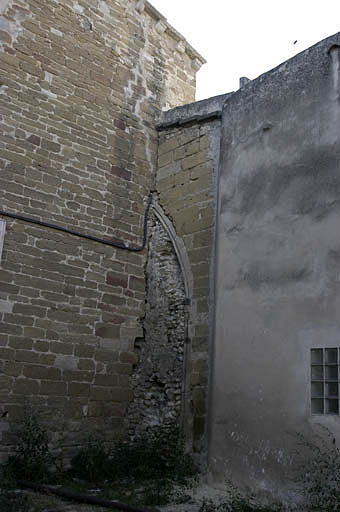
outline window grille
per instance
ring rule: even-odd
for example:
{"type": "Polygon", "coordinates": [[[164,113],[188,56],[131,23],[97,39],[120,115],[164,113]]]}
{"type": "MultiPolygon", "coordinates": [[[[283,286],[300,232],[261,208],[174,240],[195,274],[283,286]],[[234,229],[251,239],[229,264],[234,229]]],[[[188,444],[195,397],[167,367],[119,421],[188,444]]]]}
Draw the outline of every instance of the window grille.
{"type": "Polygon", "coordinates": [[[311,410],[312,414],[339,414],[339,348],[316,348],[311,350],[311,410]]]}

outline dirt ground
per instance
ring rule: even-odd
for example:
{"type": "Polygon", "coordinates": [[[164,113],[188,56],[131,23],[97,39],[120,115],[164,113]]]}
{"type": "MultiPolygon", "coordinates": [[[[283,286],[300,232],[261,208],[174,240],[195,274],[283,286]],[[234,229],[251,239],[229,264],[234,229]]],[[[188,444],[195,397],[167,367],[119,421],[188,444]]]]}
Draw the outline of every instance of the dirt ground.
{"type": "MultiPolygon", "coordinates": [[[[62,499],[56,496],[41,494],[29,491],[26,491],[40,512],[108,512],[110,509],[102,507],[77,503],[62,499]]],[[[200,507],[204,499],[218,500],[223,493],[219,490],[214,489],[206,485],[203,485],[195,489],[195,490],[192,494],[192,503],[178,504],[171,504],[159,507],[145,507],[146,510],[164,512],[199,512],[200,507]]]]}

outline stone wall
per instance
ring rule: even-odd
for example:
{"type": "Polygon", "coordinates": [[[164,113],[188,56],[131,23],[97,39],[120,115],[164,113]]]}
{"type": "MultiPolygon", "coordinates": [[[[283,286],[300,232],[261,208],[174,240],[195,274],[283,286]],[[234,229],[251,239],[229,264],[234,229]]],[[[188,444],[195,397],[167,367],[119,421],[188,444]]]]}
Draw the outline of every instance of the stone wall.
{"type": "Polygon", "coordinates": [[[173,224],[176,233],[183,245],[178,248],[182,258],[182,270],[188,283],[187,297],[190,302],[189,315],[189,337],[188,370],[190,381],[190,416],[187,412],[187,431],[193,433],[195,450],[205,449],[205,440],[208,399],[209,362],[210,358],[212,333],[213,295],[214,224],[215,212],[215,192],[219,155],[220,129],[220,113],[222,105],[228,95],[218,97],[174,109],[164,113],[158,126],[160,131],[158,157],[157,188],[159,203],[173,224]]]}
{"type": "Polygon", "coordinates": [[[185,291],[182,272],[171,239],[160,222],[156,220],[151,232],[147,268],[146,308],[144,322],[144,336],[138,339],[135,344],[135,351],[138,361],[132,377],[132,388],[134,392],[134,399],[130,406],[128,411],[131,433],[140,433],[147,429],[160,427],[172,433],[182,424],[181,415],[184,403],[183,386],[185,367],[185,346],[187,339],[187,324],[188,316],[185,291]]]}
{"type": "MultiPolygon", "coordinates": [[[[154,183],[157,141],[155,122],[163,107],[176,105],[194,100],[195,72],[204,61],[149,3],[131,0],[67,0],[43,2],[35,0],[1,1],[0,100],[2,137],[0,143],[0,192],[2,209],[99,237],[123,242],[133,246],[141,244],[145,200],[154,183]]],[[[10,426],[21,415],[23,401],[28,399],[54,423],[55,436],[59,436],[56,418],[60,419],[60,432],[65,431],[65,446],[79,441],[80,435],[95,429],[109,437],[126,431],[126,409],[133,396],[128,379],[136,362],[135,339],[143,336],[142,321],[145,305],[145,273],[146,253],[133,253],[19,221],[7,219],[7,230],[0,270],[0,410],[9,410],[8,421],[2,423],[2,451],[13,442],[10,426]]]]}

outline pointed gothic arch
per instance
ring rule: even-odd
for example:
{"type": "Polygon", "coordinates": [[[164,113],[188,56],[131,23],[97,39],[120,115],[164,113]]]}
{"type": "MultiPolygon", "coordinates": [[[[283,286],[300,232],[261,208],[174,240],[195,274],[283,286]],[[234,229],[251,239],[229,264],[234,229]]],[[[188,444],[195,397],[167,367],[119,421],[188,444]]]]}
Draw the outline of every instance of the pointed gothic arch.
{"type": "Polygon", "coordinates": [[[190,264],[189,259],[185,245],[182,239],[178,236],[174,227],[172,223],[165,213],[161,206],[157,203],[153,202],[152,208],[157,218],[160,222],[169,236],[171,240],[181,268],[182,272],[183,278],[186,294],[188,299],[191,300],[193,295],[193,278],[190,264]]]}
{"type": "Polygon", "coordinates": [[[167,216],[161,206],[157,203],[153,202],[152,208],[157,219],[159,221],[171,240],[182,274],[186,297],[187,305],[186,325],[187,331],[184,349],[183,366],[182,399],[181,424],[180,426],[183,433],[185,445],[189,448],[192,446],[192,418],[191,403],[190,380],[191,356],[192,323],[193,313],[192,308],[193,286],[193,276],[187,250],[183,241],[177,234],[174,225],[167,216]]]}

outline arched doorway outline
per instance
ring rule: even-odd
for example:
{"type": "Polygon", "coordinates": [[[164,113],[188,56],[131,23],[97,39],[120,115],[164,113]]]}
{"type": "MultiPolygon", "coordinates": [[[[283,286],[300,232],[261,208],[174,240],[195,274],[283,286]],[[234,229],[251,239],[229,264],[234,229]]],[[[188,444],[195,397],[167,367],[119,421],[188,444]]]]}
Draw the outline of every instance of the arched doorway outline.
{"type": "Polygon", "coordinates": [[[184,343],[183,372],[184,377],[182,384],[182,407],[180,421],[180,429],[183,434],[185,446],[190,450],[192,446],[192,422],[191,399],[190,385],[191,365],[191,355],[192,323],[193,313],[192,309],[193,285],[193,277],[190,263],[186,247],[183,240],[177,234],[174,225],[165,213],[162,207],[154,200],[152,204],[152,209],[157,219],[161,224],[171,240],[175,253],[177,257],[182,274],[186,298],[186,338],[184,343]]]}

